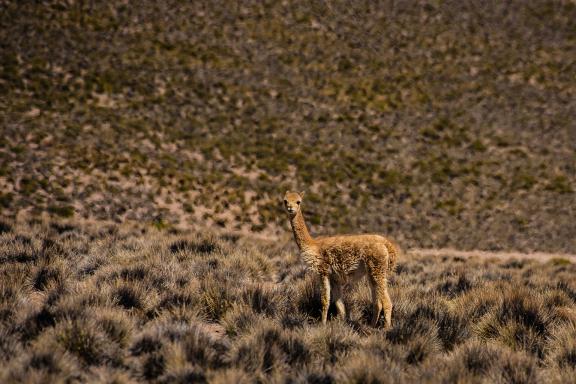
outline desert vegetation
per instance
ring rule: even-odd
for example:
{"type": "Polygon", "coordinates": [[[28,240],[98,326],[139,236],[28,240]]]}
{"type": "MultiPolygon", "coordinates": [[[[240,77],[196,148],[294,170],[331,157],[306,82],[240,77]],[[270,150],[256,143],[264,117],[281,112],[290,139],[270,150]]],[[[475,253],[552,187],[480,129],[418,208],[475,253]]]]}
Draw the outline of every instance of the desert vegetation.
{"type": "Polygon", "coordinates": [[[167,1],[0,0],[0,383],[182,383],[187,382],[376,383],[380,382],[563,383],[576,378],[576,267],[571,258],[526,259],[452,256],[437,249],[531,252],[576,253],[576,131],[574,125],[576,113],[576,2],[567,0],[453,1],[364,0],[290,1],[167,1]],[[287,190],[306,190],[306,217],[313,236],[343,233],[380,233],[395,239],[404,249],[431,248],[436,254],[407,252],[388,281],[395,322],[387,331],[382,318],[373,328],[370,283],[363,281],[343,298],[349,319],[341,319],[330,305],[327,324],[322,326],[320,284],[300,258],[291,239],[280,197],[287,190]]]}
{"type": "Polygon", "coordinates": [[[0,209],[11,217],[23,210],[63,217],[148,221],[160,226],[181,225],[281,234],[283,219],[277,197],[287,189],[304,188],[308,191],[309,221],[321,232],[385,232],[407,247],[453,247],[461,249],[506,249],[572,252],[576,249],[574,221],[576,205],[574,102],[576,95],[575,41],[576,5],[569,0],[457,1],[222,1],[140,1],[136,6],[122,1],[30,1],[0,0],[0,209]]]}
{"type": "Polygon", "coordinates": [[[320,288],[296,254],[289,238],[281,242],[232,235],[161,229],[148,225],[126,225],[30,219],[17,222],[2,220],[0,239],[0,379],[3,383],[92,382],[147,382],[164,383],[187,382],[358,382],[439,382],[561,383],[571,381],[576,374],[576,265],[560,258],[544,263],[531,260],[405,256],[390,280],[390,293],[394,301],[394,324],[390,330],[370,327],[371,299],[368,283],[363,282],[345,297],[350,320],[340,320],[332,306],[327,326],[320,323],[320,288]]]}

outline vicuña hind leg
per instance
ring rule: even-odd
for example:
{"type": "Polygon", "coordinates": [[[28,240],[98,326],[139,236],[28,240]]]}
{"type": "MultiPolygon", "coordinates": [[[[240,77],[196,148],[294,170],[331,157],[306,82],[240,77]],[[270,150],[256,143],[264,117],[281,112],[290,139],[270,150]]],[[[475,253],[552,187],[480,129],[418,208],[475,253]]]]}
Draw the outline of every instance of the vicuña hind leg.
{"type": "Polygon", "coordinates": [[[371,276],[370,281],[372,292],[373,309],[372,326],[376,327],[380,316],[380,312],[384,309],[385,322],[385,326],[387,329],[391,327],[392,304],[387,289],[387,281],[385,276],[371,276]]]}
{"type": "Polygon", "coordinates": [[[385,320],[385,325],[386,329],[390,329],[392,326],[392,308],[393,306],[386,286],[385,285],[384,290],[382,304],[384,310],[385,320]]]}
{"type": "Polygon", "coordinates": [[[343,299],[343,287],[341,284],[334,282],[332,286],[332,297],[337,309],[339,317],[343,319],[346,319],[346,314],[345,305],[343,299]]]}

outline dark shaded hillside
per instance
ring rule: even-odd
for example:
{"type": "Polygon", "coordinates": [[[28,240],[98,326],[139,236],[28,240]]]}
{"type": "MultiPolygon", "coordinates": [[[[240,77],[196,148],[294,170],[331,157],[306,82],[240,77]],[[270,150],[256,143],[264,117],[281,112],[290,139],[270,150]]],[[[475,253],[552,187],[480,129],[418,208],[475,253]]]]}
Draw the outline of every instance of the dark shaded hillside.
{"type": "Polygon", "coordinates": [[[570,251],[576,250],[576,160],[576,63],[576,6],[570,1],[322,2],[185,2],[133,2],[2,1],[0,17],[0,125],[0,203],[5,214],[13,215],[23,208],[63,216],[88,216],[102,219],[154,221],[160,227],[177,223],[274,233],[284,221],[277,202],[286,188],[306,189],[305,209],[315,232],[374,231],[389,233],[405,246],[570,251]]]}

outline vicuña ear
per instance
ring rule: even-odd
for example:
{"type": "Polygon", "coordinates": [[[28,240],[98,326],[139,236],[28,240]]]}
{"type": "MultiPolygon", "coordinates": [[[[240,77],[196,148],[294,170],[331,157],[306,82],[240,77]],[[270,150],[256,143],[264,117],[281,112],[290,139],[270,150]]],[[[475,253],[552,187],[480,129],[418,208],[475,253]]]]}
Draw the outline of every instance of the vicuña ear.
{"type": "Polygon", "coordinates": [[[303,198],[305,194],[305,191],[300,191],[302,192],[299,192],[300,197],[302,197],[303,198]]]}

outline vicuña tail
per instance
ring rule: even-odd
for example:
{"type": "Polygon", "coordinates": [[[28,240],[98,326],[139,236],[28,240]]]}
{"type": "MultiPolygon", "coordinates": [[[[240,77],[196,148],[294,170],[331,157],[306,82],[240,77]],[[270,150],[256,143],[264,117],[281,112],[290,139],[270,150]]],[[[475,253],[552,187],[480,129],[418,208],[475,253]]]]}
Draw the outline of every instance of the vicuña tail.
{"type": "Polygon", "coordinates": [[[389,254],[388,267],[388,272],[394,272],[396,268],[398,258],[401,254],[401,250],[399,246],[394,242],[388,239],[386,239],[385,244],[387,248],[389,254]]]}

